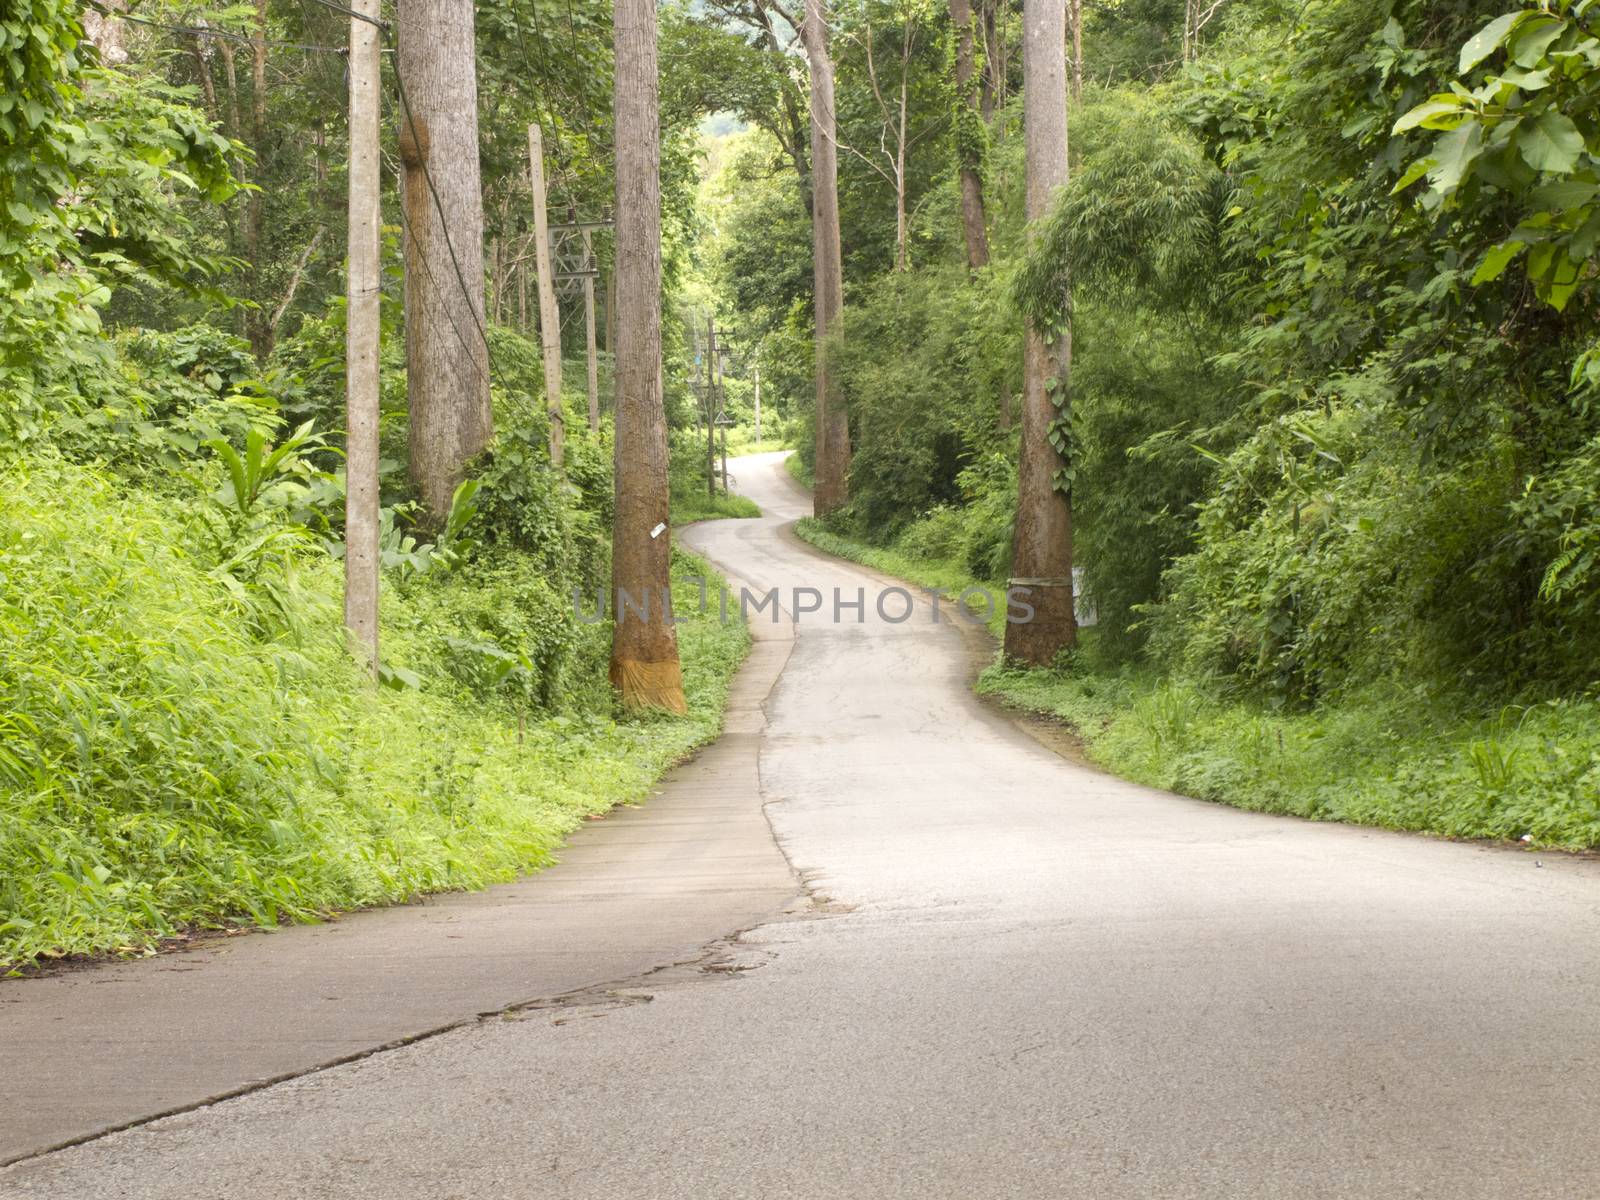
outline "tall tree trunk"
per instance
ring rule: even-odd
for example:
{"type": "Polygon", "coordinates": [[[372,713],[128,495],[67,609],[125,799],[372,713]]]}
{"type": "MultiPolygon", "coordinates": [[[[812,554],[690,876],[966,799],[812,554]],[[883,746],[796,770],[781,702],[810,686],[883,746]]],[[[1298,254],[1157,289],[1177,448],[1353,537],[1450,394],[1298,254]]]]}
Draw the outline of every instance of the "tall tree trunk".
{"type": "Polygon", "coordinates": [[[615,331],[617,320],[617,293],[615,263],[613,262],[612,270],[605,278],[605,326],[604,349],[607,354],[614,355],[616,351],[615,331]]]}
{"type": "MultiPolygon", "coordinates": [[[[1072,579],[1072,518],[1070,498],[1057,484],[1057,474],[1068,464],[1049,440],[1051,425],[1070,411],[1069,381],[1071,352],[1070,297],[1064,297],[1060,329],[1040,329],[1031,319],[1026,329],[1017,508],[1011,583],[1034,609],[1032,620],[1007,623],[1004,646],[1006,657],[1033,665],[1044,665],[1076,642],[1072,579]]],[[[1064,11],[1062,0],[1025,0],[1023,20],[1025,153],[1027,174],[1027,216],[1031,223],[1046,216],[1056,192],[1068,181],[1068,146],[1064,11]]]]}
{"type": "Polygon", "coordinates": [[[829,54],[824,0],[807,0],[802,33],[810,66],[811,96],[811,148],[813,195],[814,284],[816,315],[816,446],[814,511],[819,517],[834,512],[846,503],[850,449],[847,415],[827,359],[827,338],[842,328],[843,308],[842,254],[837,187],[837,153],[833,68],[829,54]]]}
{"type": "Polygon", "coordinates": [[[480,182],[473,6],[463,0],[401,0],[397,64],[406,100],[399,119],[399,150],[405,169],[404,205],[410,234],[405,245],[406,343],[409,420],[409,468],[429,521],[436,526],[448,515],[454,490],[493,434],[484,321],[483,215],[480,182]]]}
{"type": "MultiPolygon", "coordinates": [[[[214,122],[220,122],[220,116],[215,88],[210,65],[210,52],[202,34],[194,34],[192,41],[192,49],[195,61],[198,79],[201,86],[205,113],[214,122]]],[[[203,23],[203,17],[196,20],[203,23]]]]}
{"type": "Polygon", "coordinates": [[[609,675],[625,707],[687,712],[676,638],[669,610],[671,545],[666,424],[661,379],[661,287],[660,146],[656,15],[655,0],[616,0],[614,13],[616,201],[615,220],[615,275],[618,307],[615,427],[613,570],[616,604],[609,675]]]}
{"type": "Polygon", "coordinates": [[[979,115],[979,100],[973,85],[975,72],[975,32],[970,0],[949,0],[951,19],[956,31],[955,84],[957,105],[957,144],[963,229],[969,269],[976,270],[986,265],[989,259],[981,170],[983,127],[979,115]]]}
{"type": "Polygon", "coordinates": [[[906,57],[902,58],[896,141],[895,176],[897,236],[897,252],[896,269],[902,271],[910,270],[908,243],[909,235],[907,204],[907,180],[906,165],[908,130],[908,102],[909,46],[908,41],[906,57]]]}
{"type": "Polygon", "coordinates": [[[998,112],[1006,104],[1008,75],[1005,33],[1001,19],[1000,7],[1004,0],[980,0],[985,59],[982,81],[981,111],[986,123],[992,124],[998,112]]]}
{"type": "Polygon", "coordinates": [[[126,63],[129,59],[124,40],[124,23],[117,15],[126,10],[125,0],[104,0],[99,7],[87,6],[83,16],[83,26],[85,37],[94,47],[102,64],[108,66],[118,66],[126,63]]]}
{"type": "Polygon", "coordinates": [[[1071,68],[1071,94],[1074,101],[1081,100],[1083,77],[1082,18],[1083,14],[1082,0],[1069,0],[1068,18],[1070,34],[1072,41],[1071,68]]]}
{"type": "MultiPolygon", "coordinates": [[[[251,139],[258,167],[267,157],[266,81],[268,24],[267,0],[255,0],[255,26],[251,42],[251,139]]],[[[264,221],[265,187],[248,193],[245,239],[252,297],[262,306],[266,303],[264,274],[266,256],[262,244],[264,221]]],[[[265,359],[273,349],[274,335],[262,308],[246,311],[247,330],[253,353],[260,359],[265,359]]]]}

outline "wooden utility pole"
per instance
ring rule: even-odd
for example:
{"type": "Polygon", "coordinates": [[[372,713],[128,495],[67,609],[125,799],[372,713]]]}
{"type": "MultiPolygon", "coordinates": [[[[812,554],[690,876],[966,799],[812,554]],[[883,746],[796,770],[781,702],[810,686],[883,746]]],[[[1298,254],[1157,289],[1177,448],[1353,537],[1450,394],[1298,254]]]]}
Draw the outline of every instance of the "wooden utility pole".
{"type": "Polygon", "coordinates": [[[561,468],[564,458],[564,422],[561,400],[562,371],[559,314],[554,287],[548,222],[541,128],[535,122],[528,127],[530,182],[534,212],[534,236],[541,339],[549,426],[549,451],[552,464],[561,468]]]}
{"type": "MultiPolygon", "coordinates": [[[[592,432],[599,433],[601,422],[598,381],[597,344],[594,274],[586,273],[582,280],[584,303],[587,370],[587,391],[589,424],[592,432]]],[[[589,272],[593,266],[593,248],[591,230],[583,229],[582,238],[585,271],[589,272]]]]}
{"type": "Polygon", "coordinates": [[[380,89],[379,0],[351,0],[349,75],[348,254],[347,285],[346,407],[347,411],[346,482],[345,621],[351,644],[375,679],[378,671],[379,507],[380,182],[380,89]]]}
{"type": "MultiPolygon", "coordinates": [[[[1072,514],[1070,497],[1058,480],[1069,463],[1050,441],[1051,426],[1070,415],[1071,298],[1063,295],[1058,328],[1042,328],[1031,318],[1025,332],[1017,511],[1013,547],[1012,586],[1035,611],[1030,622],[1008,622],[1003,640],[1005,657],[1031,665],[1047,665],[1076,642],[1072,561],[1072,514]]],[[[1046,217],[1058,192],[1068,181],[1067,75],[1065,60],[1065,8],[1060,0],[1025,0],[1023,19],[1026,216],[1033,223],[1046,217]]]]}

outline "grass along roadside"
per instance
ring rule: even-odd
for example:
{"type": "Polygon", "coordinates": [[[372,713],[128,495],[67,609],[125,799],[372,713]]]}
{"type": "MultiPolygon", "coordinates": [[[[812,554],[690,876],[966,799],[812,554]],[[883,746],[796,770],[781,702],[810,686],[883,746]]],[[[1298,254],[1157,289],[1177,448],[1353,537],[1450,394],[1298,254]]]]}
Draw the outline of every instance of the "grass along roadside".
{"type": "Polygon", "coordinates": [[[756,518],[762,514],[754,502],[740,495],[719,493],[714,497],[708,495],[703,485],[695,488],[672,492],[670,503],[670,517],[675,527],[702,520],[734,518],[756,518]]]}
{"type": "MultiPolygon", "coordinates": [[[[332,559],[307,558],[292,577],[296,631],[264,637],[219,574],[197,563],[161,498],[123,490],[94,471],[57,465],[0,473],[0,933],[0,970],[67,954],[138,950],[184,929],[300,920],[438,891],[479,888],[552,863],[563,838],[588,815],[644,798],[666,768],[719,733],[729,681],[749,646],[747,630],[699,614],[679,626],[689,717],[614,716],[604,675],[609,627],[571,622],[565,598],[532,596],[537,563],[506,557],[494,571],[463,570],[384,589],[384,657],[417,680],[396,690],[369,687],[345,650],[339,622],[340,571],[332,559]],[[524,638],[537,621],[574,642],[561,697],[553,704],[511,703],[473,690],[471,672],[496,666],[464,632],[480,615],[514,624],[524,638]]],[[[674,568],[683,613],[696,613],[697,575],[713,576],[704,562],[680,552],[674,568]]]]}
{"type": "MultiPolygon", "coordinates": [[[[1016,708],[1062,720],[1079,735],[1092,762],[1136,782],[1241,808],[1464,838],[1519,840],[1535,846],[1577,850],[1600,846],[1600,698],[1519,703],[1485,715],[1458,698],[1398,687],[1373,687],[1308,712],[1285,712],[1229,700],[1196,681],[1161,677],[1149,670],[1097,668],[1094,629],[1062,670],[1023,670],[996,663],[981,675],[976,690],[1016,708]]],[[[894,546],[876,547],[831,532],[813,520],[802,520],[795,531],[818,548],[925,587],[957,590],[978,584],[956,564],[919,557],[894,546]]]]}

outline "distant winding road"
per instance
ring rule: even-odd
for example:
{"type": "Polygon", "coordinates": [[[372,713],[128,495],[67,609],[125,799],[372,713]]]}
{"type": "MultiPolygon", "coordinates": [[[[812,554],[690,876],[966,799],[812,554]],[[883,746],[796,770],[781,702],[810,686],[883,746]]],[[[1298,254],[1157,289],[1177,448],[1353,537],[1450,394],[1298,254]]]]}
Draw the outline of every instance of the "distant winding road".
{"type": "Polygon", "coordinates": [[[749,588],[866,589],[867,610],[755,626],[758,638],[793,644],[753,728],[760,778],[742,802],[763,811],[804,895],[784,911],[679,963],[18,1164],[0,1173],[3,1197],[297,1198],[958,1198],[1497,1198],[1600,1197],[1600,866],[1592,862],[1259,815],[1160,794],[1060,760],[971,695],[969,641],[921,599],[906,622],[883,621],[872,602],[883,580],[801,545],[785,527],[809,505],[772,455],[735,461],[736,485],[765,516],[689,527],[681,537],[749,588]]]}

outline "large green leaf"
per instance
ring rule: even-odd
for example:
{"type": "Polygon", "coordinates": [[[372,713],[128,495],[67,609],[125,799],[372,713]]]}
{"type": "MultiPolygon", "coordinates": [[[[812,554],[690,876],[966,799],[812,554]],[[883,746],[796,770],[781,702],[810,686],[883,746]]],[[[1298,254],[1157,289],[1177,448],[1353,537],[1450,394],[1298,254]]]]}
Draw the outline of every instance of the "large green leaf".
{"type": "Polygon", "coordinates": [[[1551,108],[1530,121],[1524,121],[1515,136],[1517,147],[1524,161],[1535,170],[1563,173],[1573,170],[1585,145],[1583,137],[1571,119],[1551,108]]]}
{"type": "Polygon", "coordinates": [[[1428,174],[1436,191],[1447,194],[1453,191],[1460,183],[1473,162],[1483,149],[1482,128],[1475,120],[1439,137],[1435,145],[1434,156],[1436,164],[1428,174]]]}
{"type": "Polygon", "coordinates": [[[1459,72],[1464,73],[1482,61],[1499,47],[1517,23],[1529,14],[1524,11],[1505,14],[1493,20],[1464,44],[1460,53],[1459,72]]]}
{"type": "Polygon", "coordinates": [[[1518,241],[1506,241],[1490,248],[1476,270],[1471,281],[1474,286],[1491,281],[1499,277],[1514,258],[1526,248],[1526,243],[1518,241]]]}
{"type": "Polygon", "coordinates": [[[1392,128],[1393,133],[1398,134],[1419,126],[1444,129],[1454,128],[1464,116],[1461,98],[1447,94],[1432,97],[1428,101],[1413,108],[1396,121],[1392,128]],[[1449,124],[1439,124],[1441,117],[1446,121],[1454,120],[1449,124]]]}

